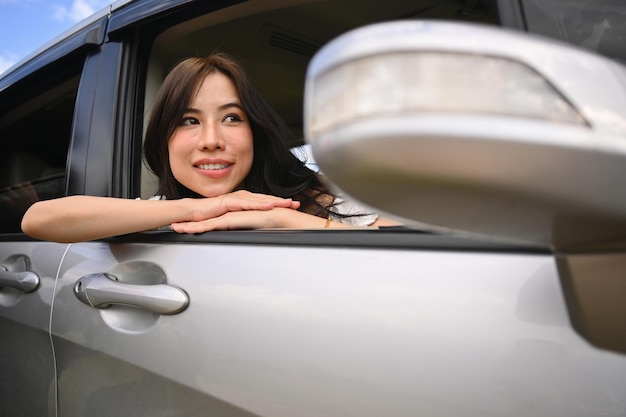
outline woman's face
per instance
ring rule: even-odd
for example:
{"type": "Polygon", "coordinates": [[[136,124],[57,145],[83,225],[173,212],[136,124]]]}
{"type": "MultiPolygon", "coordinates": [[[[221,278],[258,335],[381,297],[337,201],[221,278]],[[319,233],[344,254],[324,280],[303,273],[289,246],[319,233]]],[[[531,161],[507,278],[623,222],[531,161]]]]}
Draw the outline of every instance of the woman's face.
{"type": "Polygon", "coordinates": [[[248,118],[241,105],[237,90],[231,80],[221,72],[213,72],[204,79],[197,93],[168,143],[170,167],[176,180],[189,189],[205,197],[213,197],[228,193],[238,188],[250,171],[253,160],[253,137],[248,118]]]}

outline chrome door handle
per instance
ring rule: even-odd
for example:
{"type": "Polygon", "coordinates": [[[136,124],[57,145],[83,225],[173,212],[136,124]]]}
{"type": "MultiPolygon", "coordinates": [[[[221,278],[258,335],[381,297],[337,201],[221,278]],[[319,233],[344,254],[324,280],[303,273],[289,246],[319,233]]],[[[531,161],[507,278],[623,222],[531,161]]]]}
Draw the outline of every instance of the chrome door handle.
{"type": "Polygon", "coordinates": [[[0,266],[0,287],[8,287],[16,289],[25,293],[29,293],[34,291],[39,287],[40,279],[36,273],[31,271],[17,272],[7,271],[4,267],[0,266]]]}
{"type": "Polygon", "coordinates": [[[83,276],[74,284],[74,293],[80,301],[92,307],[100,309],[115,304],[131,306],[147,310],[157,314],[169,315],[179,313],[185,309],[189,303],[188,295],[180,288],[164,284],[150,285],[144,285],[130,284],[118,282],[116,277],[107,273],[96,273],[83,276]]]}

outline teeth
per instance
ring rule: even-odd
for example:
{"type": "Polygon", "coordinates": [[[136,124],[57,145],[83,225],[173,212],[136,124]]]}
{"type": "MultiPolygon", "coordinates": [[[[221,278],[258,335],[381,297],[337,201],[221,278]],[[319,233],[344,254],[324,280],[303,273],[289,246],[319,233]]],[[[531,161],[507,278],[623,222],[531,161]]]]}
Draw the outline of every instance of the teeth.
{"type": "Polygon", "coordinates": [[[228,164],[201,164],[197,165],[197,168],[204,170],[218,170],[227,168],[230,165],[228,164]]]}

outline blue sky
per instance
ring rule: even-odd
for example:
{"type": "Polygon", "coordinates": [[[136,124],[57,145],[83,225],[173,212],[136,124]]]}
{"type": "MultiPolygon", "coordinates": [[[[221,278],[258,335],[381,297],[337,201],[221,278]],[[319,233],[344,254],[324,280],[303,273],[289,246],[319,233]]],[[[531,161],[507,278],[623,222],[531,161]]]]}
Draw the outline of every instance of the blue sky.
{"type": "Polygon", "coordinates": [[[0,0],[0,74],[12,65],[55,37],[71,27],[79,21],[113,2],[113,0],[0,0]]]}

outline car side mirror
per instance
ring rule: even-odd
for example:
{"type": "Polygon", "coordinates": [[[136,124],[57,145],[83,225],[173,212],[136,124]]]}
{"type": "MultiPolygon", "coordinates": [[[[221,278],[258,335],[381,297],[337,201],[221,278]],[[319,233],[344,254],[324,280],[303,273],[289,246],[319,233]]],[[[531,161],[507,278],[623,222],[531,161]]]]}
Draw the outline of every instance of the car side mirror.
{"type": "Polygon", "coordinates": [[[626,70],[615,62],[564,44],[499,28],[467,24],[426,21],[406,21],[369,26],[344,34],[321,49],[308,67],[305,96],[305,136],[322,171],[344,192],[378,210],[439,230],[469,232],[485,238],[562,249],[604,246],[623,242],[626,237],[626,70]]]}
{"type": "Polygon", "coordinates": [[[621,272],[626,268],[626,69],[616,62],[564,44],[499,28],[458,23],[429,21],[402,21],[369,26],[344,34],[321,49],[312,60],[307,71],[305,94],[305,137],[322,172],[345,193],[371,207],[421,227],[443,232],[470,234],[479,238],[524,244],[554,250],[564,295],[573,327],[590,342],[603,348],[626,353],[626,302],[626,280],[621,272]]]}

